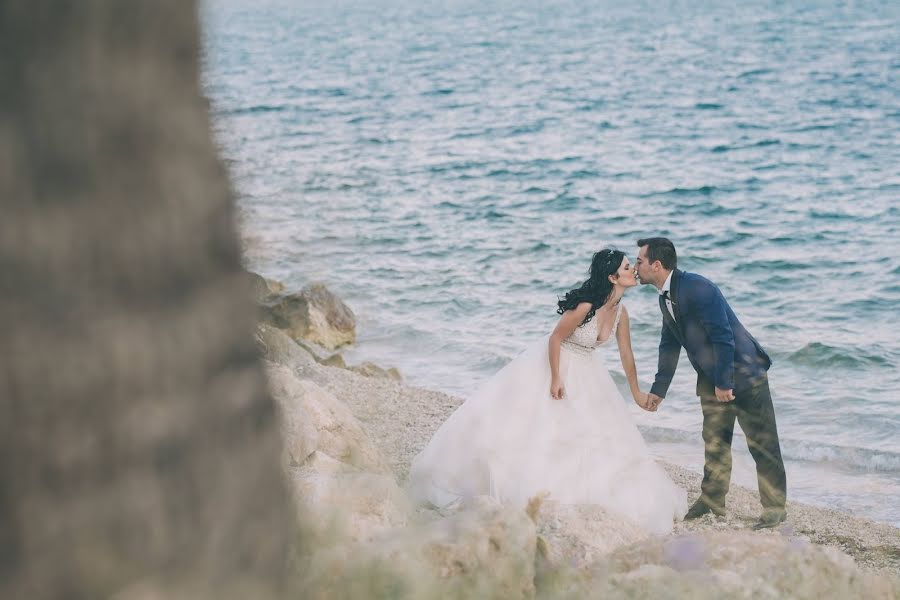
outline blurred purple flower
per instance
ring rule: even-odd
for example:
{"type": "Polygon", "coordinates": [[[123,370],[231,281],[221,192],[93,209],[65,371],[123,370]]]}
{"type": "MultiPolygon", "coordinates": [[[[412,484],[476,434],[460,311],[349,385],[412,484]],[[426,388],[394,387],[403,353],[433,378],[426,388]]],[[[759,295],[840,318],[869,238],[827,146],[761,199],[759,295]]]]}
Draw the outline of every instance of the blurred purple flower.
{"type": "Polygon", "coordinates": [[[707,553],[707,549],[703,539],[697,536],[688,535],[677,537],[666,543],[663,549],[663,561],[669,566],[678,571],[697,570],[706,566],[707,553]]]}
{"type": "Polygon", "coordinates": [[[781,526],[778,530],[783,536],[794,536],[796,533],[794,527],[788,524],[786,524],[781,526]]]}

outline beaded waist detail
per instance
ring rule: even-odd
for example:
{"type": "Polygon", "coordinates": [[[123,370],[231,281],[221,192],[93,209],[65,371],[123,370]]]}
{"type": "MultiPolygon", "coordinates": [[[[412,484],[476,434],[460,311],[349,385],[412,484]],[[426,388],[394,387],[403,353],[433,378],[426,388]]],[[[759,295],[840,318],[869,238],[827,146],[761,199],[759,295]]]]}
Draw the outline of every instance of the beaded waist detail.
{"type": "Polygon", "coordinates": [[[561,343],[561,347],[565,348],[576,354],[583,356],[590,356],[595,348],[588,346],[584,346],[576,343],[569,340],[563,340],[561,343]]]}

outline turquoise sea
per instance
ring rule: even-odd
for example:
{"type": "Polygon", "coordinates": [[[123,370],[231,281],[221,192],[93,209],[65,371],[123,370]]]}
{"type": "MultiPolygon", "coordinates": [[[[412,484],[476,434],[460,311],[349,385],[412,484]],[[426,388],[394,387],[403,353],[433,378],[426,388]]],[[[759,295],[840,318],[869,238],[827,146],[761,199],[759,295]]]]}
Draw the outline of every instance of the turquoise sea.
{"type": "MultiPolygon", "coordinates": [[[[346,356],[399,367],[411,384],[464,396],[556,323],[555,298],[584,278],[593,251],[613,245],[635,257],[637,237],[666,234],[677,244],[681,267],[716,281],[741,319],[775,359],[770,375],[792,498],[900,525],[900,4],[894,2],[725,2],[425,1],[209,0],[203,5],[205,93],[210,97],[216,133],[236,186],[249,268],[298,288],[312,280],[325,281],[358,315],[359,344],[346,356]]],[[[657,414],[633,413],[657,456],[700,470],[702,463],[699,400],[693,395],[694,373],[683,356],[669,396],[657,414]]],[[[661,321],[654,288],[640,287],[627,294],[639,374],[646,389],[653,379],[661,321]]],[[[736,438],[736,482],[755,486],[752,463],[742,438],[736,438]]],[[[622,372],[614,348],[607,358],[614,375],[622,372]]]]}

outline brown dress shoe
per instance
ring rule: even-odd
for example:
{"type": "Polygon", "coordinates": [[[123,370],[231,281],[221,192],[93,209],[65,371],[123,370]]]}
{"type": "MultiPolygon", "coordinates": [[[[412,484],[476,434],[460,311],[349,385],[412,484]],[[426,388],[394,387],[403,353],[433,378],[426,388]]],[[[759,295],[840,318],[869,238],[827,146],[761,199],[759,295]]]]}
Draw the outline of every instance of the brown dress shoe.
{"type": "Polygon", "coordinates": [[[762,514],[757,522],[752,527],[753,530],[757,530],[773,528],[786,520],[786,511],[783,509],[766,509],[762,514]]]}
{"type": "Polygon", "coordinates": [[[684,517],[684,520],[690,520],[698,518],[708,513],[712,513],[718,516],[725,516],[725,511],[721,509],[711,507],[703,499],[698,499],[688,510],[684,517]]]}

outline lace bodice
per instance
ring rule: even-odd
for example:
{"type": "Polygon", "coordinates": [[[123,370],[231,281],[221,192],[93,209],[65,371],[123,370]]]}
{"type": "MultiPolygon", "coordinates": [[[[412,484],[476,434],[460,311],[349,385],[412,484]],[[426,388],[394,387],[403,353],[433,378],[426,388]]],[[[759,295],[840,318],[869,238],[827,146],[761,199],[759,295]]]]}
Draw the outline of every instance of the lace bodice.
{"type": "Polygon", "coordinates": [[[617,309],[614,323],[608,337],[602,341],[598,341],[599,332],[598,327],[599,320],[596,316],[586,323],[580,326],[567,338],[562,342],[562,346],[580,354],[588,354],[597,348],[609,342],[616,334],[623,306],[621,301],[617,309]]]}

